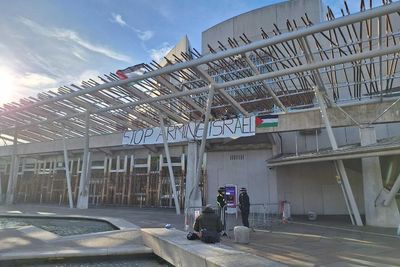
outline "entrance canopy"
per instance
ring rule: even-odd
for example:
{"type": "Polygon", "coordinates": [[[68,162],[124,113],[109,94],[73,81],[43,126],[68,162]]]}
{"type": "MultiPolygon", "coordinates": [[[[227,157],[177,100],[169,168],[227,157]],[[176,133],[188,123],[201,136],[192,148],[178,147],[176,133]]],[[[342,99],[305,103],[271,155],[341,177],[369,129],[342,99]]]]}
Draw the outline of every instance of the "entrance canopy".
{"type": "Polygon", "coordinates": [[[306,153],[299,155],[288,155],[273,159],[269,160],[267,163],[267,167],[274,167],[297,164],[321,162],[352,159],[357,159],[369,157],[385,156],[396,155],[400,155],[400,138],[397,137],[381,140],[377,143],[366,146],[360,146],[356,145],[344,147],[338,150],[326,150],[318,152],[310,153],[306,153]]]}
{"type": "Polygon", "coordinates": [[[113,73],[74,85],[60,87],[57,91],[45,92],[4,105],[0,110],[0,132],[2,139],[9,142],[17,132],[17,143],[44,142],[61,139],[64,126],[67,138],[84,137],[86,128],[90,125],[89,135],[102,135],[142,128],[156,127],[160,125],[160,114],[166,117],[169,124],[183,124],[192,121],[202,121],[210,89],[215,90],[211,108],[211,116],[215,119],[220,119],[264,113],[289,112],[294,109],[305,109],[315,106],[314,87],[318,84],[328,106],[343,101],[359,101],[366,98],[381,97],[395,93],[399,76],[398,59],[400,50],[399,29],[399,17],[400,3],[396,2],[351,15],[346,13],[343,17],[335,19],[330,8],[327,15],[328,21],[316,24],[308,19],[306,13],[300,21],[287,20],[287,29],[276,28],[273,32],[260,31],[261,40],[251,41],[244,32],[240,38],[230,38],[227,45],[220,43],[219,47],[209,47],[209,54],[202,55],[194,49],[175,56],[175,61],[167,60],[165,68],[156,63],[144,64],[140,73],[123,80],[113,73]]]}

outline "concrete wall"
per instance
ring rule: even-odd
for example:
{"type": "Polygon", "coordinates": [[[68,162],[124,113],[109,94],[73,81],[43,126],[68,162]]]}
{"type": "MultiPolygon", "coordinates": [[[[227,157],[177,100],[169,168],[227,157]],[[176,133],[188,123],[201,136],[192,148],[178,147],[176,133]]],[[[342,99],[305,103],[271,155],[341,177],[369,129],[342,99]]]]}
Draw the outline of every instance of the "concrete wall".
{"type": "MultiPolygon", "coordinates": [[[[268,169],[265,165],[265,161],[271,157],[272,155],[270,150],[237,150],[239,151],[209,152],[207,158],[208,189],[207,202],[214,205],[218,187],[228,184],[236,184],[240,187],[243,186],[247,187],[249,192],[251,203],[278,203],[278,201],[286,200],[292,202],[292,214],[307,214],[308,211],[314,211],[320,214],[330,215],[335,214],[348,214],[341,189],[336,180],[336,172],[332,163],[302,164],[268,169]],[[243,160],[231,160],[231,155],[244,155],[243,160]]],[[[356,200],[361,213],[364,213],[362,179],[360,171],[360,163],[358,159],[351,161],[345,161],[345,165],[356,200]]]]}
{"type": "MultiPolygon", "coordinates": [[[[285,200],[291,202],[291,208],[292,214],[307,214],[310,210],[322,215],[348,214],[341,189],[335,180],[336,172],[332,163],[328,162],[314,164],[301,164],[281,167],[277,167],[278,185],[278,195],[279,201],[285,200]]],[[[362,184],[362,178],[360,173],[346,166],[346,170],[361,214],[364,212],[362,184]]]]}
{"type": "Polygon", "coordinates": [[[321,15],[323,6],[320,0],[297,0],[295,1],[287,1],[273,5],[268,6],[257,9],[237,16],[220,23],[208,29],[202,33],[202,54],[210,53],[207,44],[209,44],[215,48],[219,47],[217,41],[220,41],[226,45],[228,37],[233,37],[240,41],[239,36],[245,33],[250,40],[254,40],[261,39],[261,32],[260,28],[262,27],[268,34],[272,32],[274,22],[282,31],[286,31],[286,18],[300,20],[301,15],[303,17],[306,9],[309,18],[315,23],[321,21],[321,15]]]}
{"type": "MultiPolygon", "coordinates": [[[[312,130],[307,132],[307,135],[303,132],[288,132],[280,133],[282,140],[282,153],[287,154],[296,154],[296,138],[297,140],[297,152],[299,153],[310,152],[319,150],[330,149],[331,147],[326,130],[324,128],[319,131],[312,130]]],[[[355,144],[360,144],[359,127],[342,127],[333,129],[338,145],[343,146],[355,144]]],[[[394,123],[390,124],[383,124],[375,125],[377,140],[390,137],[400,136],[400,123],[394,123]]]]}
{"type": "MultiPolygon", "coordinates": [[[[347,127],[353,127],[355,124],[353,120],[357,121],[360,124],[368,124],[373,120],[375,125],[381,124],[384,125],[392,123],[400,122],[400,102],[394,103],[397,98],[392,98],[390,99],[384,99],[382,102],[376,99],[372,102],[360,102],[341,106],[342,111],[336,107],[328,108],[327,111],[332,128],[347,127]],[[344,113],[345,112],[350,115],[348,116],[344,113]]],[[[293,112],[283,113],[279,114],[277,127],[263,128],[257,128],[255,133],[280,132],[287,132],[299,130],[307,130],[311,129],[326,128],[320,112],[319,107],[310,109],[293,112]]]]}
{"type": "Polygon", "coordinates": [[[274,175],[269,173],[266,166],[266,160],[271,157],[271,150],[239,150],[236,151],[209,152],[207,156],[207,168],[208,190],[207,201],[211,204],[215,204],[218,188],[227,184],[235,184],[239,187],[247,187],[251,203],[276,203],[277,199],[276,179],[274,175]],[[234,159],[230,156],[243,156],[243,159],[234,159]]]}
{"type": "Polygon", "coordinates": [[[161,66],[165,66],[168,64],[165,58],[173,62],[176,62],[176,60],[174,56],[175,55],[180,58],[181,58],[181,52],[185,52],[184,53],[188,52],[190,45],[189,41],[187,37],[188,36],[183,36],[175,46],[161,59],[159,63],[161,66]]]}

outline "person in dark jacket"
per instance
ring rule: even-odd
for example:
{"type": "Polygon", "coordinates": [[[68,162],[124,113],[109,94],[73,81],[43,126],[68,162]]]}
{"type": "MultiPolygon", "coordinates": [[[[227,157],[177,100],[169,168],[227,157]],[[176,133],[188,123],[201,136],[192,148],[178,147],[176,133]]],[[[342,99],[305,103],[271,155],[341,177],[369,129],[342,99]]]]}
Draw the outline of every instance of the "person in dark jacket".
{"type": "Polygon", "coordinates": [[[241,212],[242,222],[244,226],[249,227],[249,223],[248,219],[250,210],[250,203],[246,188],[245,189],[244,187],[240,189],[239,200],[239,207],[241,212]]]}
{"type": "Polygon", "coordinates": [[[203,242],[210,243],[220,242],[220,234],[223,229],[221,221],[218,215],[214,211],[211,207],[211,205],[207,205],[200,215],[196,219],[193,228],[196,233],[203,242]]]}
{"type": "Polygon", "coordinates": [[[223,209],[226,204],[225,195],[225,189],[224,187],[220,187],[218,190],[217,201],[218,208],[219,208],[223,209]]]}
{"type": "Polygon", "coordinates": [[[226,204],[225,195],[225,189],[224,187],[220,187],[218,190],[217,201],[217,213],[219,216],[221,221],[222,221],[224,227],[225,223],[225,208],[226,204]]]}

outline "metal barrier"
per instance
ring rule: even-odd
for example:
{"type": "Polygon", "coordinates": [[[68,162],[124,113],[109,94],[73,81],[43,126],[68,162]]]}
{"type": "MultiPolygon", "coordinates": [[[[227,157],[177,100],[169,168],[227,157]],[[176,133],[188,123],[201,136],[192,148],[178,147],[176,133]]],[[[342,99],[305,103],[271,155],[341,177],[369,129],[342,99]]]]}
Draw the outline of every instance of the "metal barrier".
{"type": "MultiPolygon", "coordinates": [[[[281,216],[279,214],[279,203],[268,203],[266,204],[250,204],[249,222],[250,228],[260,229],[264,229],[278,224],[282,222],[281,216]]],[[[220,215],[225,231],[232,231],[234,227],[238,225],[242,225],[241,215],[240,210],[237,205],[237,212],[232,214],[226,213],[226,207],[225,205],[223,214],[220,215]]],[[[199,206],[197,207],[190,207],[185,210],[185,231],[193,231],[193,227],[196,217],[200,215],[205,206],[199,206]]],[[[217,206],[211,206],[218,215],[219,210],[217,206]]]]}
{"type": "Polygon", "coordinates": [[[251,204],[250,206],[249,223],[251,228],[260,229],[271,227],[273,225],[279,224],[281,221],[281,217],[279,214],[279,204],[277,203],[269,203],[265,204],[251,204]]]}

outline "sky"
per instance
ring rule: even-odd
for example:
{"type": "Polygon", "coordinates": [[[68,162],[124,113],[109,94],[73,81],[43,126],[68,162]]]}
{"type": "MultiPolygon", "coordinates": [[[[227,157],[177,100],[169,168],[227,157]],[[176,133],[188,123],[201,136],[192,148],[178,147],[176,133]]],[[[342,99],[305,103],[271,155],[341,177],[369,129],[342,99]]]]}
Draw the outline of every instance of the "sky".
{"type": "MultiPolygon", "coordinates": [[[[283,1],[281,0],[203,0],[192,1],[186,0],[83,0],[78,1],[62,0],[0,0],[0,105],[25,97],[34,96],[40,92],[55,89],[63,85],[76,84],[83,80],[141,63],[162,58],[183,36],[187,35],[193,47],[201,51],[201,32],[216,24],[237,15],[257,8],[283,1]]],[[[325,0],[329,4],[335,6],[338,0],[325,0]]]]}

